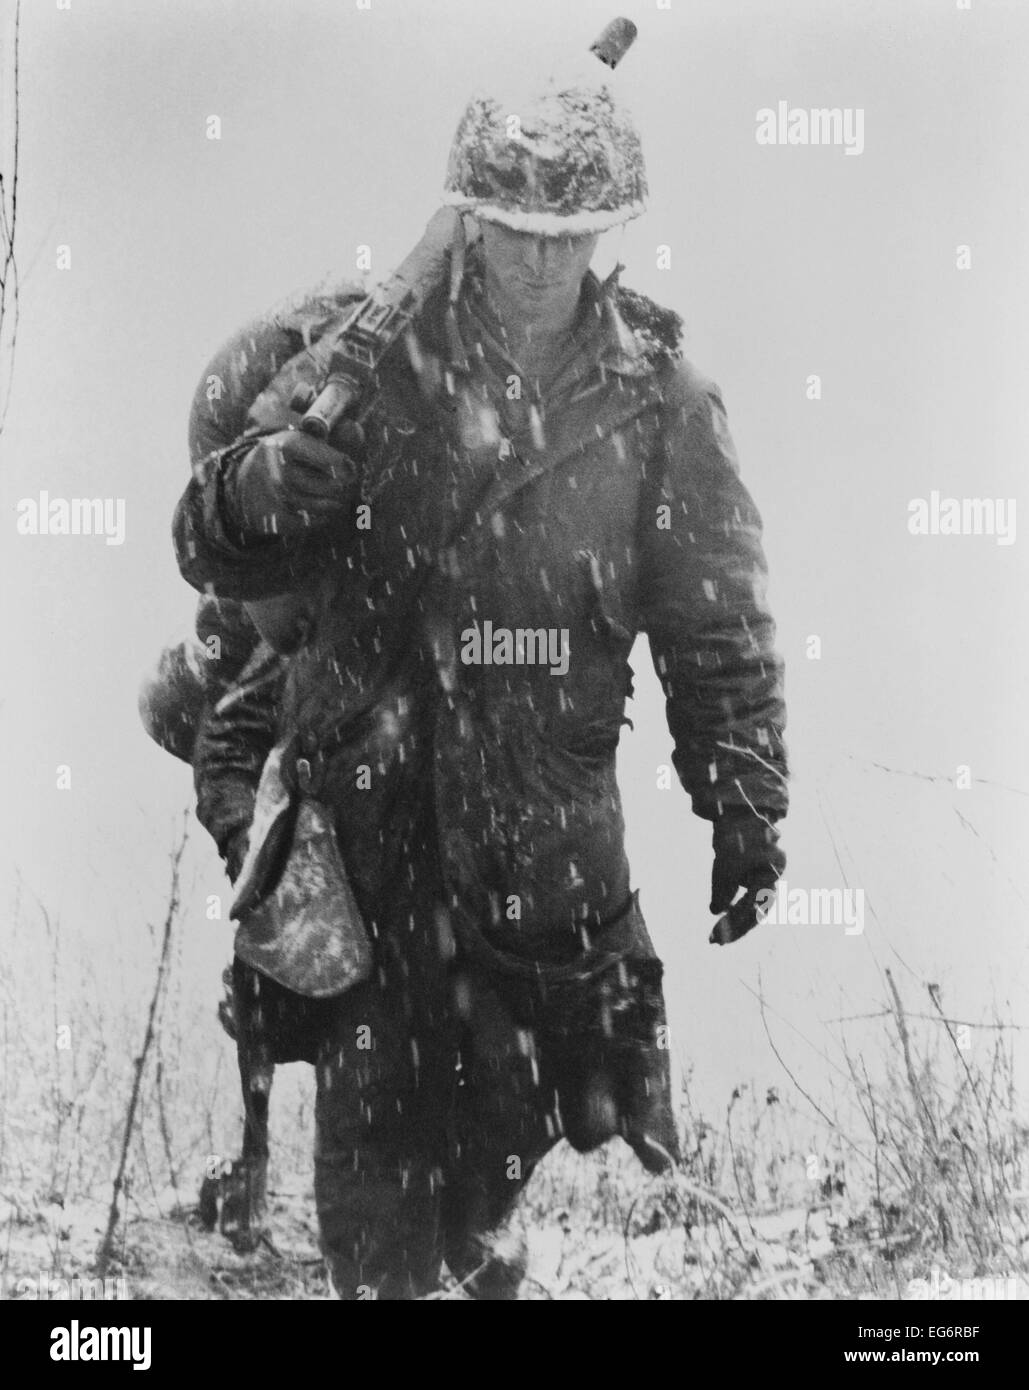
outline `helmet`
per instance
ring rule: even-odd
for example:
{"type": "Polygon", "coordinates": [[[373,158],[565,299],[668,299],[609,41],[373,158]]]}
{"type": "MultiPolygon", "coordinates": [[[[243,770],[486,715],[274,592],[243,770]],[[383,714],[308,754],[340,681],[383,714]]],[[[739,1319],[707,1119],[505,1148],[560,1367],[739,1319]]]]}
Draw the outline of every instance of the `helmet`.
{"type": "Polygon", "coordinates": [[[608,86],[577,83],[563,85],[553,82],[526,102],[507,102],[485,95],[472,98],[458,126],[449,159],[444,188],[444,203],[513,229],[548,236],[597,234],[641,214],[648,191],[640,139],[628,115],[616,106],[608,86]]]}

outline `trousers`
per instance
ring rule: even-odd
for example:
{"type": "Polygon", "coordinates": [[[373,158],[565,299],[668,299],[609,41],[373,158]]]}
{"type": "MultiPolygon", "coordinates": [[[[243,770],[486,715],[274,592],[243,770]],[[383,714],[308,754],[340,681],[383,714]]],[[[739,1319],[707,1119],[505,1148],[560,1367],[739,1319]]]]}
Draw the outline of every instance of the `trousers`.
{"type": "Polygon", "coordinates": [[[317,1064],[315,1189],[322,1244],[335,1291],[342,1299],[414,1299],[438,1289],[443,1261],[477,1298],[514,1298],[524,1267],[524,1255],[494,1254],[491,1236],[505,1222],[538,1163],[562,1137],[583,1152],[621,1134],[651,1172],[662,1171],[676,1161],[678,1141],[671,1103],[660,961],[624,958],[593,979],[549,988],[541,981],[499,978],[460,958],[442,964],[434,980],[421,976],[420,1008],[410,1010],[411,981],[370,980],[343,995],[317,1064]]]}

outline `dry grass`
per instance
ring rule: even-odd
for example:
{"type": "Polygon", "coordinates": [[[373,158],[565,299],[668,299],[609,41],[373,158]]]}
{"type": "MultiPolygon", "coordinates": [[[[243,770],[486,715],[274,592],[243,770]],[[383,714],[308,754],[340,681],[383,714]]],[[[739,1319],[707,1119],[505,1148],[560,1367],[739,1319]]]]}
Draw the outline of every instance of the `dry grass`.
{"type": "Polygon", "coordinates": [[[912,1018],[887,971],[887,1001],[859,1051],[843,1031],[831,1040],[844,1081],[830,1113],[798,1089],[787,1073],[778,1085],[739,1084],[718,1119],[706,1119],[692,1104],[688,1075],[683,1088],[684,1161],[671,1178],[642,1181],[630,1157],[611,1149],[586,1159],[567,1152],[533,1179],[526,1220],[537,1233],[537,1256],[547,1246],[545,1296],[744,1299],[759,1298],[900,1298],[912,1296],[911,1281],[932,1277],[995,1281],[977,1296],[1027,1297],[1029,1262],[1029,1133],[1016,1100],[1010,1030],[998,1019],[980,1029],[984,1041],[966,1050],[959,1026],[946,1019],[937,987],[928,987],[928,1013],[912,1018]],[[873,1047],[877,1066],[866,1064],[873,1047]]]}
{"type": "MultiPolygon", "coordinates": [[[[881,1012],[825,1030],[831,1106],[801,1092],[770,1044],[767,1078],[736,1086],[719,1115],[702,1115],[694,1103],[688,1074],[682,1088],[683,1164],[668,1179],[648,1179],[619,1142],[586,1158],[561,1145],[532,1178],[521,1213],[532,1251],[529,1299],[733,1299],[899,1297],[935,1267],[952,1277],[1005,1279],[1026,1273],[1029,1255],[1029,1129],[1019,1115],[1010,1030],[999,1018],[971,1029],[948,1019],[937,987],[909,1005],[887,972],[881,1012]]],[[[13,903],[0,977],[0,1268],[8,1297],[20,1276],[44,1269],[64,1278],[92,1270],[101,1239],[151,999],[114,997],[108,983],[118,961],[90,962],[37,902],[13,903]]],[[[208,1157],[237,1151],[241,1120],[233,1051],[227,1040],[212,1052],[210,1010],[192,1000],[175,946],[159,1003],[128,1158],[110,1270],[139,1298],[322,1298],[328,1293],[318,1253],[311,1190],[312,1087],[308,1068],[280,1069],[273,1094],[272,1248],[241,1257],[195,1222],[195,1199],[208,1157]]],[[[149,942],[155,976],[162,943],[155,930],[149,942]]]]}

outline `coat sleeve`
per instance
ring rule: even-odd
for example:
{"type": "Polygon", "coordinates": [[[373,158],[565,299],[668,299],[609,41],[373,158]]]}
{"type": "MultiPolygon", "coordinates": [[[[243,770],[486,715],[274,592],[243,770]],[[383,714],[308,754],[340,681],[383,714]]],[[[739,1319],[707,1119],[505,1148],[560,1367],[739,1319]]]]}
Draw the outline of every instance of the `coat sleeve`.
{"type": "Polygon", "coordinates": [[[198,727],[193,753],[194,782],[197,795],[197,816],[223,853],[235,832],[250,825],[257,788],[266,759],[276,740],[281,690],[286,663],[261,639],[240,604],[204,599],[198,609],[197,632],[213,664],[220,666],[217,679],[209,682],[208,696],[198,727]]]}
{"type": "Polygon", "coordinates": [[[323,567],[327,538],[244,537],[234,526],[231,502],[236,468],[259,437],[289,424],[289,385],[282,385],[282,399],[275,379],[287,365],[304,355],[313,338],[361,294],[347,287],[330,302],[322,298],[285,310],[274,311],[240,331],[223,346],[204,370],[193,399],[188,430],[192,477],[176,509],[172,530],[177,562],[184,579],[199,591],[235,600],[260,599],[290,591],[323,567]],[[255,423],[250,410],[262,396],[261,423],[255,423]]]}
{"type": "Polygon", "coordinates": [[[727,811],[753,809],[772,819],[785,815],[788,803],[783,664],[774,647],[775,627],[766,599],[767,567],[763,551],[761,517],[742,480],[719,389],[684,363],[671,368],[663,396],[660,438],[648,462],[641,517],[641,626],[647,632],[654,664],[665,694],[668,725],[674,742],[673,764],[698,816],[714,821],[727,811]]]}

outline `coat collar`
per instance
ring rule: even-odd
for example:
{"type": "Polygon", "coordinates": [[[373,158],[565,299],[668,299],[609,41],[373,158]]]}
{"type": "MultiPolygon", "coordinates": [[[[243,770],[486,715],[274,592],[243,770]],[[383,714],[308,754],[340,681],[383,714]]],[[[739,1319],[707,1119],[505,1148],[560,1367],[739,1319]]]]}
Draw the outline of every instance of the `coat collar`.
{"type": "MultiPolygon", "coordinates": [[[[618,279],[623,268],[619,263],[603,282],[591,270],[584,276],[578,317],[573,328],[568,353],[551,386],[550,395],[561,395],[574,390],[576,394],[600,384],[611,374],[626,377],[640,377],[652,374],[654,366],[635,334],[626,324],[617,307],[618,279]]],[[[497,361],[513,364],[503,344],[503,331],[486,295],[481,258],[474,249],[470,252],[457,306],[445,311],[447,322],[445,359],[450,370],[459,374],[470,373],[472,357],[486,352],[497,361]]]]}

